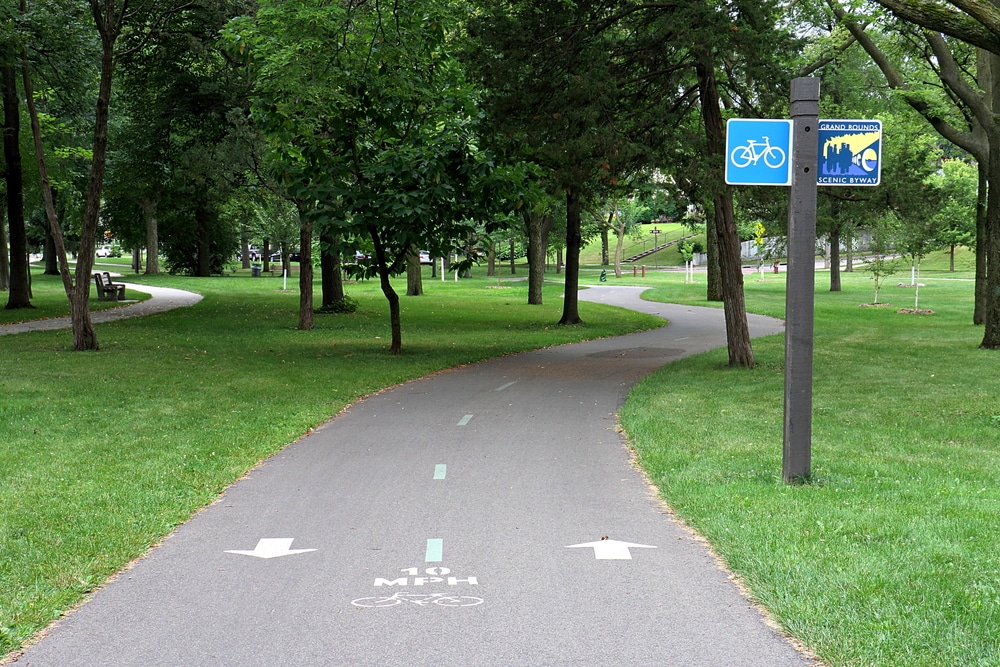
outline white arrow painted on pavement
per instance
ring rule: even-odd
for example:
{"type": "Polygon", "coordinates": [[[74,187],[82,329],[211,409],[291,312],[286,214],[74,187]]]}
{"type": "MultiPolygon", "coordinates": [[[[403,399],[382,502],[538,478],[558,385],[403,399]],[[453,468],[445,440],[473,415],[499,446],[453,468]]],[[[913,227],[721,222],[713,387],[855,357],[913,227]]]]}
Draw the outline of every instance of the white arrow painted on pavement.
{"type": "Polygon", "coordinates": [[[258,542],[254,550],[226,550],[226,553],[232,553],[242,555],[252,556],[266,559],[291,555],[314,551],[317,549],[290,549],[292,543],[295,538],[262,538],[258,542]]]}
{"type": "Polygon", "coordinates": [[[595,559],[632,559],[629,548],[658,548],[654,546],[631,543],[614,540],[607,539],[586,543],[566,546],[566,548],[594,548],[595,559]]]}

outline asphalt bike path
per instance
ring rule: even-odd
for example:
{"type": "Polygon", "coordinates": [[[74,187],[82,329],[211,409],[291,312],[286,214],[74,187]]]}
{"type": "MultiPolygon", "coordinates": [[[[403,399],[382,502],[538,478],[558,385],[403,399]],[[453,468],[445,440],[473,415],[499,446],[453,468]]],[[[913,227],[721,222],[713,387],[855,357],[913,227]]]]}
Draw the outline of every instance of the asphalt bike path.
{"type": "MultiPolygon", "coordinates": [[[[669,516],[632,462],[616,422],[616,413],[633,382],[672,359],[726,345],[722,310],[651,303],[639,299],[642,288],[599,287],[580,292],[582,299],[621,305],[666,317],[670,325],[653,331],[525,353],[455,369],[407,383],[363,400],[265,462],[57,625],[15,662],[23,666],[434,665],[450,666],[535,665],[804,666],[812,663],[767,623],[697,539],[669,516]]],[[[781,332],[780,321],[750,316],[754,336],[781,332]]]]}

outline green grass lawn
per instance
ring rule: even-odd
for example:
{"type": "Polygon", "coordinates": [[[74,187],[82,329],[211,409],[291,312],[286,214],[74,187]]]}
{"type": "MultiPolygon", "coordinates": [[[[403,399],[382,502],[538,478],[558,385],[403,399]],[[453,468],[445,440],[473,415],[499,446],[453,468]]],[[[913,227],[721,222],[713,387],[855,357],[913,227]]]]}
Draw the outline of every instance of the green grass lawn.
{"type": "MultiPolygon", "coordinates": [[[[621,418],[641,463],[667,503],[702,535],[785,629],[834,666],[1000,666],[1000,386],[1000,353],[978,349],[984,330],[972,325],[972,275],[924,268],[920,307],[934,310],[932,315],[900,314],[896,309],[913,305],[913,289],[898,288],[899,274],[880,298],[898,308],[864,308],[873,296],[872,282],[865,273],[845,274],[842,293],[830,293],[827,274],[817,275],[813,436],[813,484],[789,487],[781,483],[783,403],[783,336],[755,340],[756,369],[728,370],[724,350],[679,361],[644,379],[631,394],[621,418]]],[[[763,283],[747,276],[747,302],[753,311],[783,316],[784,276],[768,275],[763,283]]],[[[695,289],[676,282],[661,284],[651,296],[659,300],[703,305],[703,285],[695,289]]]]}
{"type": "MultiPolygon", "coordinates": [[[[633,390],[620,417],[643,467],[677,515],[709,539],[714,549],[783,627],[833,666],[1000,666],[1000,355],[978,349],[983,329],[972,325],[972,277],[966,256],[952,275],[939,256],[924,262],[920,306],[933,315],[896,313],[914,304],[907,271],[891,277],[880,298],[898,308],[866,308],[874,289],[867,273],[844,274],[844,291],[830,294],[826,273],[817,274],[812,484],[791,487],[781,483],[783,337],[755,340],[756,369],[728,369],[724,349],[679,361],[646,378],[633,390]]],[[[372,282],[348,287],[362,308],[355,316],[318,315],[316,331],[295,331],[298,294],[281,291],[278,279],[236,276],[210,279],[157,278],[155,284],[192,289],[206,296],[196,307],[97,327],[102,352],[71,353],[68,331],[0,337],[4,401],[0,406],[0,592],[0,652],[15,647],[208,501],[246,470],[365,393],[435,370],[488,356],[647,326],[649,319],[582,302],[585,327],[558,328],[560,285],[547,285],[545,307],[526,307],[526,284],[479,278],[461,282],[426,280],[427,297],[403,300],[403,355],[389,357],[385,303],[372,282]]],[[[703,273],[689,286],[678,271],[609,279],[609,284],[648,284],[647,298],[706,305],[703,273]]],[[[745,277],[749,310],[782,317],[786,274],[745,277]]],[[[596,283],[599,269],[589,266],[582,279],[596,283]]]]}
{"type": "MultiPolygon", "coordinates": [[[[556,327],[561,312],[560,285],[547,286],[544,306],[527,306],[527,282],[508,282],[499,290],[495,279],[425,281],[427,296],[402,299],[403,354],[390,357],[387,306],[374,281],[347,287],[361,307],[354,315],[317,315],[314,331],[297,331],[298,293],[282,291],[281,278],[237,276],[209,279],[127,276],[127,282],[143,282],[200,292],[205,298],[198,305],[155,316],[96,325],[100,352],[73,352],[70,330],[0,336],[0,395],[0,589],[0,655],[14,649],[215,497],[243,473],[362,396],[441,369],[504,354],[662,325],[661,319],[581,302],[584,326],[556,327]]],[[[35,297],[49,317],[68,313],[60,282],[35,277],[35,297]]],[[[24,311],[1,311],[13,321],[24,319],[24,311]]]]}
{"type": "MultiPolygon", "coordinates": [[[[623,244],[623,259],[651,249],[655,244],[664,244],[691,235],[690,229],[678,223],[643,224],[634,234],[625,237],[623,244]],[[663,233],[655,235],[650,232],[654,227],[663,233]]],[[[675,245],[639,260],[638,264],[643,264],[649,267],[682,266],[683,262],[675,245]]],[[[581,265],[599,265],[601,258],[601,244],[599,238],[590,242],[581,252],[581,265]]],[[[612,232],[609,236],[609,258],[612,262],[617,241],[615,236],[612,232]]],[[[701,233],[690,239],[705,245],[705,234],[701,233]]]]}

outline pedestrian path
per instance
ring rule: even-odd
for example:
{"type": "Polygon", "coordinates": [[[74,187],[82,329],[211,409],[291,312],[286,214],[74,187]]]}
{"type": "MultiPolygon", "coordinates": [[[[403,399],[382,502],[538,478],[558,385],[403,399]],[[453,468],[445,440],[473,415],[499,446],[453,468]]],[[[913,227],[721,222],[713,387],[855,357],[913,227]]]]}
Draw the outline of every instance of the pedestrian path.
{"type": "MultiPolygon", "coordinates": [[[[663,316],[670,324],[653,331],[544,349],[465,366],[401,385],[359,402],[259,466],[50,631],[16,661],[19,667],[296,665],[491,667],[661,665],[673,667],[800,667],[817,664],[771,626],[708,551],[652,494],[619,432],[616,414],[630,387],[644,375],[675,359],[726,344],[722,310],[641,301],[641,288],[596,287],[581,292],[581,299],[623,306],[663,316]]],[[[781,321],[750,317],[752,335],[781,333],[781,321]]]]}
{"type": "MultiPolygon", "coordinates": [[[[131,290],[151,294],[149,299],[113,308],[91,312],[92,323],[100,323],[155,314],[177,308],[191,306],[203,299],[201,295],[188,291],[170,288],[157,287],[141,284],[125,283],[126,293],[131,290]]],[[[0,336],[35,331],[48,331],[71,328],[72,322],[70,317],[55,318],[0,325],[0,336]]]]}

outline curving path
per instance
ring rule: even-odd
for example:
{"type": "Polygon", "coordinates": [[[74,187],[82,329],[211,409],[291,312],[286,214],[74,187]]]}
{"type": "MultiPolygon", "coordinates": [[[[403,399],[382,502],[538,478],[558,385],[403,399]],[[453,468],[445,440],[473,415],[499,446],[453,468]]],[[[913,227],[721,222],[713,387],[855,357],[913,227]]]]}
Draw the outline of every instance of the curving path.
{"type": "MultiPolygon", "coordinates": [[[[171,288],[155,287],[142,284],[125,283],[126,289],[150,294],[151,298],[144,301],[109,309],[91,312],[92,323],[100,323],[154,314],[181,307],[191,306],[199,302],[203,297],[195,293],[171,288]]],[[[0,335],[5,335],[35,331],[47,331],[70,328],[72,324],[70,317],[61,317],[20,323],[0,325],[0,335]]]]}
{"type": "MultiPolygon", "coordinates": [[[[697,538],[684,529],[656,499],[632,460],[617,427],[616,413],[633,382],[670,360],[726,344],[722,310],[641,302],[639,288],[600,287],[583,291],[580,297],[662,315],[670,325],[653,331],[535,351],[453,369],[398,386],[360,402],[261,465],[52,629],[15,664],[34,667],[317,665],[328,666],[611,666],[626,665],[800,667],[814,663],[769,625],[697,538]]],[[[782,332],[782,322],[753,316],[750,327],[756,336],[782,332]]]]}

